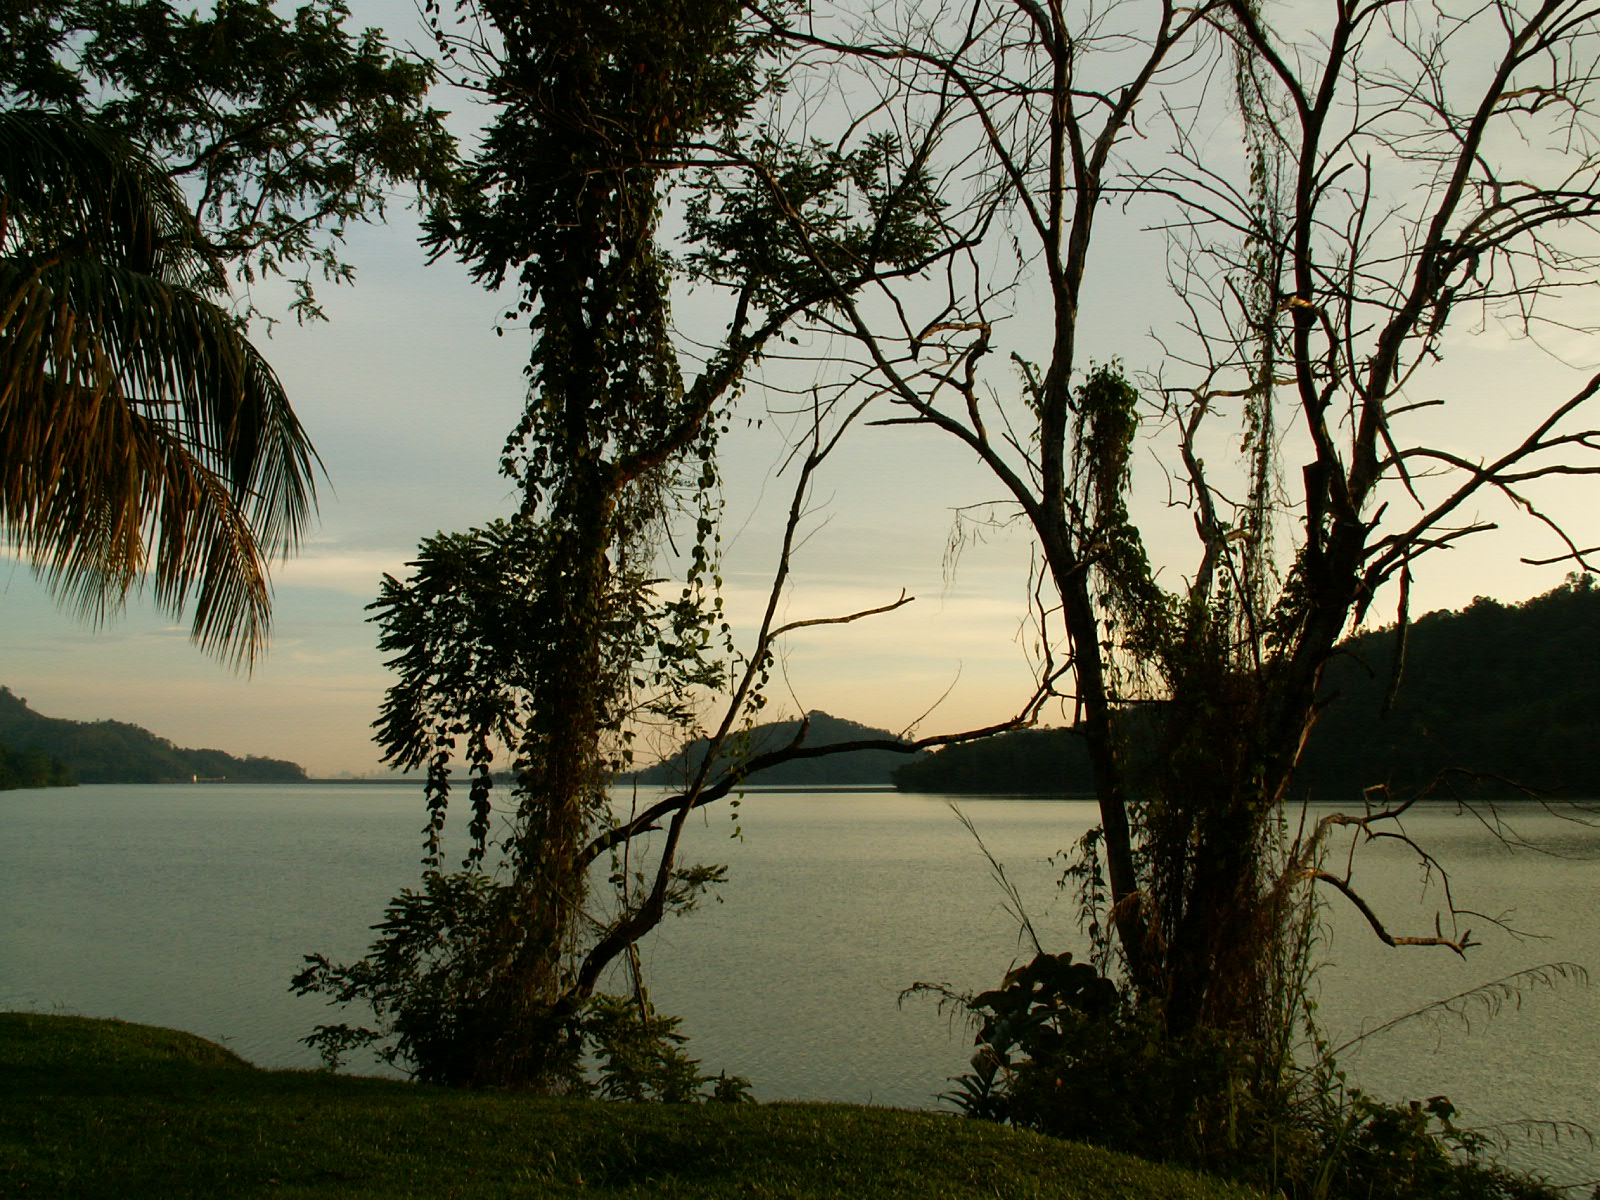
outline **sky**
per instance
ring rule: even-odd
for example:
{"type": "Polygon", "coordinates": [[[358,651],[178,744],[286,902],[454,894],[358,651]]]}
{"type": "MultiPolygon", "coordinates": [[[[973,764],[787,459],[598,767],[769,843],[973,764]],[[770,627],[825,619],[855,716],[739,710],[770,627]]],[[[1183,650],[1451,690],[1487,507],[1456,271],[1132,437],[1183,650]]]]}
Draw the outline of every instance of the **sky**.
{"type": "MultiPolygon", "coordinates": [[[[496,473],[499,449],[522,406],[526,339],[493,332],[503,303],[474,286],[453,262],[426,265],[409,218],[398,205],[389,225],[352,228],[347,257],[358,269],[358,283],[322,295],[330,321],[299,328],[287,321],[259,343],[278,371],[325,465],[318,520],[299,554],[275,570],[273,643],[251,674],[234,672],[190,645],[185,627],[136,595],[121,614],[95,629],[59,609],[26,565],[0,555],[0,682],[49,717],[130,720],[182,745],[291,759],[318,777],[379,771],[370,729],[388,680],[366,612],[384,572],[401,575],[420,538],[493,520],[513,507],[510,485],[496,473]]],[[[952,571],[946,554],[958,508],[998,497],[964,452],[934,435],[898,429],[859,429],[820,477],[784,615],[791,619],[838,615],[912,594],[914,603],[894,613],[849,625],[808,630],[785,643],[770,707],[785,714],[817,709],[895,731],[920,720],[922,733],[993,723],[1011,717],[1032,688],[1025,619],[1029,543],[1018,529],[995,531],[968,546],[952,571]]],[[[1577,366],[1600,357],[1572,336],[1552,347],[1567,362],[1493,327],[1453,334],[1436,387],[1452,401],[1438,436],[1464,450],[1505,440],[1551,397],[1572,389],[1577,366]]],[[[724,444],[727,603],[745,632],[764,598],[791,479],[774,474],[785,458],[781,421],[764,420],[760,429],[735,426],[724,444]]],[[[1503,507],[1485,503],[1481,515],[1511,526],[1428,562],[1419,570],[1413,611],[1462,606],[1478,594],[1516,602],[1558,585],[1568,568],[1521,566],[1518,555],[1557,552],[1503,507]]],[[[1125,255],[1108,254],[1084,327],[1095,356],[1149,364],[1160,357],[1149,330],[1160,322],[1161,256],[1130,238],[1125,255]]],[[[1157,562],[1180,542],[1187,515],[1167,507],[1152,448],[1143,452],[1137,499],[1152,528],[1157,562]]],[[[410,7],[396,2],[355,5],[357,23],[382,23],[397,40],[423,40],[410,7]]],[[[1556,511],[1583,514],[1593,508],[1590,484],[1566,483],[1544,492],[1556,511]]],[[[1042,319],[1024,295],[1009,319],[1024,343],[1042,319]]],[[[1186,544],[1166,569],[1180,574],[1193,555],[1186,544]]],[[[674,308],[692,314],[696,297],[682,296],[674,308]]],[[[750,412],[763,414],[758,388],[750,412]]]]}

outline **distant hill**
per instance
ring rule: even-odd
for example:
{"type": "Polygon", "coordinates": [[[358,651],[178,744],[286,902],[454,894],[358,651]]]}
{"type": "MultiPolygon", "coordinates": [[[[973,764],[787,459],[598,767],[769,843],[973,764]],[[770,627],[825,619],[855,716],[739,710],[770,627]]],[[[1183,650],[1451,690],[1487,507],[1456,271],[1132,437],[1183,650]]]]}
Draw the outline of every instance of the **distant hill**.
{"type": "Polygon", "coordinates": [[[184,749],[138,726],[110,720],[87,722],[50,718],[37,713],[6,687],[0,687],[0,743],[14,755],[41,754],[62,764],[82,783],[154,783],[187,782],[196,778],[234,782],[305,782],[305,771],[296,763],[254,756],[239,758],[215,749],[184,749]]]}
{"type": "Polygon", "coordinates": [[[899,767],[892,774],[892,782],[900,791],[1043,796],[1087,795],[1093,793],[1093,776],[1083,740],[1070,729],[1031,729],[1013,731],[972,742],[946,747],[899,767]]]}
{"type": "MultiPolygon", "coordinates": [[[[794,760],[749,775],[748,783],[758,786],[824,787],[829,786],[887,786],[893,769],[909,760],[910,755],[893,751],[866,751],[794,760]]],[[[814,747],[867,739],[899,740],[892,733],[814,711],[809,715],[810,725],[804,745],[814,747]]],[[[685,784],[704,760],[708,742],[698,738],[670,758],[630,777],[643,784],[670,786],[685,784]]],[[[737,757],[749,757],[788,745],[801,725],[796,719],[756,726],[749,734],[731,739],[722,756],[724,763],[737,757]]]]}
{"type": "MultiPolygon", "coordinates": [[[[1586,575],[1518,606],[1480,598],[1461,612],[1432,612],[1410,624],[1402,674],[1389,712],[1383,710],[1393,679],[1398,633],[1392,628],[1363,634],[1345,641],[1325,672],[1322,695],[1325,706],[1308,742],[1294,785],[1297,795],[1342,801],[1379,782],[1402,791],[1424,787],[1448,769],[1495,777],[1469,785],[1481,792],[1516,795],[1514,783],[1565,796],[1600,797],[1600,591],[1586,575]]],[[[893,773],[900,790],[949,793],[1070,795],[1088,793],[1093,787],[1082,743],[1070,730],[1028,730],[940,750],[893,773]]]]}

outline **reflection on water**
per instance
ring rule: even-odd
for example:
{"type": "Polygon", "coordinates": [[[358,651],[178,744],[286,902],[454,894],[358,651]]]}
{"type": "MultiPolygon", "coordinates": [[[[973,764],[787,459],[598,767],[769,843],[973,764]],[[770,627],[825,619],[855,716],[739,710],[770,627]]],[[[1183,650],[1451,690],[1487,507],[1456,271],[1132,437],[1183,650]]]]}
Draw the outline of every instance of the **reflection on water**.
{"type": "MultiPolygon", "coordinates": [[[[398,785],[201,787],[101,787],[0,795],[0,1007],[67,1011],[175,1026],[216,1039],[264,1066],[315,1066],[315,1056],[296,1040],[331,1011],[286,989],[305,952],[359,956],[388,897],[416,880],[421,808],[416,788],[398,785]]],[[[749,1076],[762,1099],[797,1097],[925,1107],[965,1064],[970,1034],[924,998],[898,1002],[901,989],[921,979],[973,990],[992,986],[1023,947],[987,864],[942,799],[878,793],[751,793],[743,803],[738,840],[726,810],[701,814],[687,855],[732,868],[719,901],[663,927],[641,948],[657,1004],[680,1017],[705,1067],[749,1076]]],[[[1450,867],[1457,902],[1485,915],[1467,921],[1483,944],[1464,961],[1443,949],[1387,949],[1337,897],[1327,912],[1326,966],[1317,978],[1322,1014],[1334,1045],[1428,1003],[1545,961],[1572,960],[1600,971],[1600,834],[1521,805],[1512,824],[1549,854],[1512,853],[1472,819],[1434,811],[1411,818],[1406,828],[1450,867]],[[1514,938],[1485,917],[1525,932],[1514,938]]],[[[1507,1002],[1491,1021],[1481,1004],[1458,1018],[1408,1022],[1363,1041],[1344,1058],[1354,1080],[1381,1097],[1418,1099],[1445,1092],[1477,1123],[1540,1117],[1600,1125],[1600,1063],[1590,990],[1570,984],[1507,1002]]],[[[1092,804],[1065,801],[961,800],[962,806],[1020,891],[1047,948],[1083,950],[1071,897],[1057,892],[1049,853],[1072,844],[1095,819],[1092,804]]],[[[1355,879],[1397,933],[1430,933],[1438,886],[1397,843],[1364,846],[1355,879]]],[[[1518,1160],[1574,1178],[1600,1176],[1600,1157],[1581,1144],[1519,1150],[1518,1160]]]]}

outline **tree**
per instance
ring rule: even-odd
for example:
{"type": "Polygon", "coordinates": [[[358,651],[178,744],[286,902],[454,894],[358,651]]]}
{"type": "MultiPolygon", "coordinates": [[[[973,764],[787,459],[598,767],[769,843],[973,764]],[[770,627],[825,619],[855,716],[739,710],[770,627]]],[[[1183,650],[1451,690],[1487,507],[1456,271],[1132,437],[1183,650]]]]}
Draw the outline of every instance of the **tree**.
{"type": "MultiPolygon", "coordinates": [[[[763,151],[792,187],[790,202],[816,217],[805,254],[760,211],[745,213],[750,236],[774,235],[730,289],[718,341],[690,378],[669,316],[668,286],[684,270],[661,249],[666,188],[724,164],[763,87],[772,38],[736,4],[678,0],[648,6],[550,0],[480,9],[495,44],[440,35],[444,51],[487,69],[479,84],[498,111],[455,210],[429,225],[430,247],[459,255],[490,288],[515,279],[521,293],[505,322],[526,322],[533,335],[526,416],[507,441],[502,470],[519,485],[522,503],[511,519],[426,541],[409,580],[388,579],[374,608],[397,680],[386,696],[377,735],[391,763],[425,770],[430,822],[422,890],[397,897],[368,958],[343,966],[313,954],[294,988],[372,1007],[381,1028],[322,1027],[309,1040],[331,1053],[374,1040],[426,1080],[475,1086],[582,1087],[574,1059],[601,976],[668,913],[689,909],[722,869],[679,862],[680,838],[691,812],[728,794],[749,769],[814,749],[795,744],[712,776],[719,749],[757,701],[780,629],[770,607],[753,653],[737,662],[717,590],[715,445],[742,379],[791,321],[839,286],[819,277],[808,253],[853,266],[852,289],[880,274],[915,274],[928,252],[915,159],[885,139],[850,150],[764,144],[763,151]],[[731,692],[698,777],[686,792],[639,812],[614,813],[606,788],[631,760],[630,739],[651,720],[692,733],[697,696],[731,692]],[[457,763],[469,772],[469,848],[462,873],[444,873],[441,846],[457,763]],[[494,831],[492,761],[502,749],[514,757],[515,779],[504,827],[494,831]],[[686,535],[680,589],[664,587],[674,529],[686,535]],[[593,896],[594,873],[609,861],[611,889],[593,896]]],[[[832,444],[820,431],[802,459],[778,574],[781,585],[810,477],[832,444]]]]}
{"type": "MultiPolygon", "coordinates": [[[[378,737],[391,762],[427,769],[426,799],[433,814],[425,882],[432,904],[412,905],[420,929],[470,895],[474,912],[417,956],[398,935],[376,958],[407,957],[401,979],[366,988],[370,967],[336,968],[317,958],[295,987],[364,999],[393,1013],[399,1051],[427,1080],[480,1086],[569,1087],[576,1012],[595,984],[574,967],[586,940],[587,840],[608,809],[605,787],[621,763],[619,742],[646,672],[667,694],[649,705],[666,709],[681,689],[716,678],[705,656],[710,622],[693,600],[711,572],[705,515],[697,523],[695,566],[680,603],[661,605],[651,593],[653,544],[680,492],[703,508],[714,481],[715,411],[780,320],[753,329],[737,318],[725,351],[687,384],[668,331],[665,264],[658,250],[660,163],[702,132],[738,120],[751,101],[760,49],[738,25],[736,4],[672,3],[646,7],[556,1],[481,7],[498,44],[468,47],[487,66],[479,84],[497,111],[458,207],[429,225],[435,253],[457,253],[489,288],[515,278],[522,296],[505,321],[526,320],[534,335],[526,416],[507,441],[503,471],[519,485],[523,501],[512,520],[426,543],[411,581],[387,579],[376,607],[400,678],[385,701],[378,737]],[[467,868],[483,863],[488,847],[492,756],[504,746],[515,756],[514,814],[503,843],[507,861],[497,883],[445,880],[439,850],[458,739],[464,735],[473,814],[467,868]]],[[[708,880],[665,868],[665,874],[691,893],[708,880]]]]}
{"type": "Polygon", "coordinates": [[[340,27],[341,8],[308,6],[287,24],[262,3],[226,4],[208,19],[155,0],[133,5],[87,0],[81,4],[8,6],[0,68],[3,210],[0,214],[0,441],[0,522],[50,584],[85,616],[100,620],[149,570],[157,603],[177,613],[193,598],[192,636],[202,648],[248,666],[265,643],[270,617],[269,561],[293,549],[313,507],[315,456],[276,377],[227,304],[229,267],[244,280],[302,266],[295,305],[305,315],[316,311],[309,269],[347,279],[352,270],[336,256],[343,221],[381,215],[387,185],[409,178],[432,190],[447,183],[451,142],[422,100],[432,72],[419,62],[392,56],[374,33],[353,41],[340,27]]]}
{"type": "MultiPolygon", "coordinates": [[[[988,254],[946,255],[935,287],[886,283],[862,298],[840,291],[812,325],[881,407],[876,420],[941,430],[973,452],[1037,540],[1042,562],[1043,679],[1054,679],[1089,748],[1102,820],[1079,861],[1092,923],[1136,1004],[1168,1039],[1220,1035],[1249,1050],[1254,1084],[1276,1089],[1290,1064],[1282,998],[1293,990],[1291,949],[1307,884],[1318,881],[1357,902],[1380,938],[1465,951],[1471,936],[1453,922],[1426,937],[1396,937],[1321,856],[1338,827],[1365,834],[1404,805],[1323,821],[1297,839],[1282,833],[1292,772],[1319,706],[1319,679],[1337,641],[1394,584],[1402,623],[1418,559],[1489,527],[1471,508],[1493,493],[1528,515],[1555,543],[1540,560],[1584,562],[1592,554],[1539,505],[1540,481],[1595,473],[1600,434],[1578,422],[1600,376],[1531,409],[1521,431],[1477,457],[1449,444],[1464,427],[1431,425],[1429,378],[1465,314],[1523,332],[1585,320],[1564,295],[1592,281],[1596,190],[1596,9],[1580,2],[1488,3],[1460,16],[1379,1],[1335,7],[1303,35],[1283,36],[1250,0],[1084,10],[1023,0],[975,0],[937,13],[885,4],[861,22],[839,15],[772,24],[780,37],[877,99],[855,129],[890,126],[940,150],[927,164],[951,248],[986,230],[988,254]],[[1102,236],[1118,203],[1153,227],[1177,302],[1150,369],[1132,372],[1086,344],[1094,271],[1135,252],[1102,236]],[[1193,559],[1153,564],[1133,483],[1147,451],[1196,533],[1193,559]],[[1051,315],[1032,346],[1005,329],[1019,289],[1051,315]],[[990,365],[1009,351],[1013,378],[990,365]]],[[[716,212],[733,212],[763,188],[799,242],[807,229],[751,155],[744,181],[720,184],[716,212]]],[[[749,246],[702,261],[725,282],[749,246]]]]}

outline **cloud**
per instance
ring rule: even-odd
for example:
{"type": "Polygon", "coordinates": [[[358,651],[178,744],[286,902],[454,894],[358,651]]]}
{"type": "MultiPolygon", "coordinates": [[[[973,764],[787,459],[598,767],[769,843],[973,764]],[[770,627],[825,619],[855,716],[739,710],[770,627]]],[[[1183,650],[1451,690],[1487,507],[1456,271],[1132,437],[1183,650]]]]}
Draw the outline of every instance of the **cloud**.
{"type": "Polygon", "coordinates": [[[342,550],[332,546],[320,547],[313,544],[273,569],[274,585],[279,588],[319,588],[370,598],[377,594],[382,576],[386,573],[402,577],[406,574],[406,562],[414,556],[415,550],[382,549],[342,550]]]}

